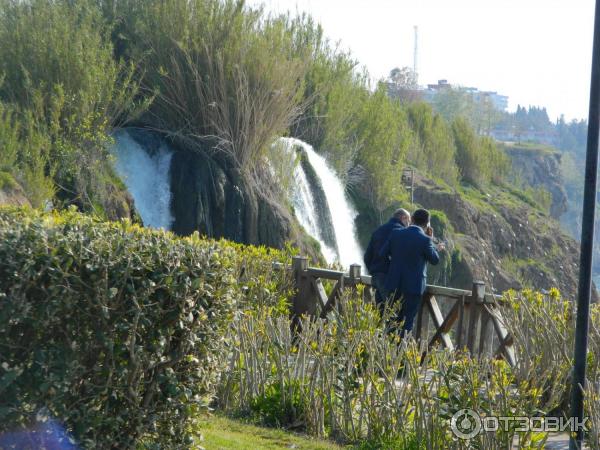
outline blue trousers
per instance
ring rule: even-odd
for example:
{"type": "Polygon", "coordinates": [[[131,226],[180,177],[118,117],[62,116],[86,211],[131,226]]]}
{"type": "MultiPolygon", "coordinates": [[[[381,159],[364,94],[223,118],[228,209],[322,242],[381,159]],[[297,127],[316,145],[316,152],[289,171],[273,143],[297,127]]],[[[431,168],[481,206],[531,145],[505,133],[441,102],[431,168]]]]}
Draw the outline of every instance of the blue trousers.
{"type": "Polygon", "coordinates": [[[420,308],[422,299],[422,294],[400,293],[396,292],[394,299],[397,300],[401,300],[401,307],[399,312],[395,318],[395,322],[396,330],[400,323],[403,323],[401,331],[401,337],[403,337],[407,334],[412,332],[414,324],[414,322],[420,308]]]}
{"type": "Polygon", "coordinates": [[[384,286],[385,281],[387,273],[376,272],[371,275],[372,279],[372,285],[375,289],[375,298],[376,304],[382,314],[385,306],[386,292],[384,286]]]}

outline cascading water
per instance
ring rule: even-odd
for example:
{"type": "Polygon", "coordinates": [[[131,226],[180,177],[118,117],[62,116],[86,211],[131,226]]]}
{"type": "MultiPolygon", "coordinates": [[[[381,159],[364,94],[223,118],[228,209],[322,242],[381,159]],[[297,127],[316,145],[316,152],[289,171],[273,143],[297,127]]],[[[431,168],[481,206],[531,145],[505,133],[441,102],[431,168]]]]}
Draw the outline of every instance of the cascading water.
{"type": "Polygon", "coordinates": [[[289,138],[280,138],[274,146],[275,151],[282,150],[286,153],[280,156],[289,156],[289,160],[283,161],[283,166],[275,170],[270,161],[272,175],[276,177],[289,177],[288,171],[293,167],[293,183],[290,194],[290,199],[292,203],[297,220],[303,227],[307,233],[319,242],[321,248],[321,252],[328,263],[332,263],[339,259],[337,248],[335,248],[335,239],[330,236],[324,231],[327,225],[323,223],[323,219],[319,217],[319,209],[314,195],[315,187],[311,185],[303,166],[302,162],[297,160],[299,156],[296,151],[296,140],[289,138]]]}
{"type": "Polygon", "coordinates": [[[171,195],[169,173],[172,155],[172,151],[164,142],[152,156],[125,130],[120,130],[113,134],[116,142],[112,152],[116,158],[115,169],[127,187],[135,202],[135,207],[142,219],[144,226],[169,230],[174,219],[170,210],[171,195]]]}
{"type": "Polygon", "coordinates": [[[307,232],[321,243],[323,253],[328,262],[338,261],[347,269],[352,263],[363,264],[362,252],[356,238],[354,220],[357,214],[345,195],[344,188],[340,180],[321,155],[317,154],[310,145],[298,139],[292,138],[281,138],[288,148],[301,147],[304,151],[322,186],[333,228],[337,251],[324,244],[323,232],[318,227],[318,208],[313,197],[309,183],[303,168],[299,165],[295,168],[294,175],[296,184],[292,199],[298,220],[303,226],[307,232]]]}

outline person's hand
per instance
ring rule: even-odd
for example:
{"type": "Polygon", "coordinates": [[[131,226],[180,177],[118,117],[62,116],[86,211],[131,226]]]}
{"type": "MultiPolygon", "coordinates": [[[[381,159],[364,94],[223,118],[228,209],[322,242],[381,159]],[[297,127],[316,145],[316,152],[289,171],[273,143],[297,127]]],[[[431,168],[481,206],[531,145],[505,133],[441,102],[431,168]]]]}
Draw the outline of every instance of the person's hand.
{"type": "Polygon", "coordinates": [[[426,235],[431,236],[429,237],[433,237],[433,230],[431,226],[427,226],[426,231],[425,230],[426,235]]]}

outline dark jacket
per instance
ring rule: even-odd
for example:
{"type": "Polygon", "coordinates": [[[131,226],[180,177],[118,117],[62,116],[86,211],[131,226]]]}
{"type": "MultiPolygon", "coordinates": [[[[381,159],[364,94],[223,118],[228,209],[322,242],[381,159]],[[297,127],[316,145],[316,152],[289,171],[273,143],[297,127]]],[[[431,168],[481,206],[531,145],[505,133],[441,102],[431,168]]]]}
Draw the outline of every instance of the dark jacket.
{"type": "Polygon", "coordinates": [[[380,251],[382,247],[388,239],[391,232],[395,229],[403,229],[404,225],[396,218],[392,217],[388,222],[382,225],[375,230],[372,235],[370,241],[363,258],[367,269],[371,274],[378,273],[387,273],[389,268],[389,259],[387,256],[383,257],[379,255],[380,251]]]}
{"type": "Polygon", "coordinates": [[[427,269],[427,262],[436,265],[439,261],[439,256],[433,244],[431,237],[427,236],[420,227],[413,225],[406,228],[393,230],[388,240],[383,246],[380,252],[380,257],[391,256],[390,266],[385,283],[385,289],[390,293],[396,290],[406,294],[415,294],[422,295],[426,287],[427,269]]]}

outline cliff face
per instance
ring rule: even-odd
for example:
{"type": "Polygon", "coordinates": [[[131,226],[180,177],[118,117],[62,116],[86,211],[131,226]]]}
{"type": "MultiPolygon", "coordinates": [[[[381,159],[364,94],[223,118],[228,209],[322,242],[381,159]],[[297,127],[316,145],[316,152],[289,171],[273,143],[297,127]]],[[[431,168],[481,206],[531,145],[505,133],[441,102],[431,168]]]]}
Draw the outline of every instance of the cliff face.
{"type": "Polygon", "coordinates": [[[318,261],[324,261],[314,241],[302,232],[289,210],[266,196],[256,189],[236,169],[226,168],[214,159],[203,153],[181,150],[175,150],[172,160],[170,174],[171,182],[172,202],[171,209],[175,219],[171,230],[180,235],[189,235],[195,231],[210,237],[229,239],[241,243],[283,248],[288,241],[300,248],[303,253],[318,261]]]}
{"type": "Polygon", "coordinates": [[[7,184],[0,187],[0,206],[31,206],[30,202],[26,197],[20,185],[13,183],[10,184],[6,183],[7,184]]]}
{"type": "MultiPolygon", "coordinates": [[[[415,190],[415,202],[426,208],[442,211],[447,217],[454,231],[447,237],[460,252],[460,258],[454,261],[448,285],[461,288],[469,289],[473,280],[483,280],[489,288],[499,293],[508,289],[521,289],[528,286],[543,291],[557,286],[566,298],[575,299],[577,292],[579,247],[576,241],[564,233],[557,222],[544,214],[512,199],[500,189],[486,193],[472,192],[467,195],[449,190],[417,175],[415,190]]],[[[595,301],[597,296],[594,290],[595,301]]]]}
{"type": "Polygon", "coordinates": [[[561,153],[550,148],[542,147],[535,148],[523,147],[516,144],[511,146],[504,146],[504,150],[511,159],[513,172],[519,175],[524,182],[533,187],[541,186],[547,190],[552,196],[552,203],[550,209],[550,214],[557,219],[567,211],[567,194],[565,190],[561,172],[561,153]]]}

